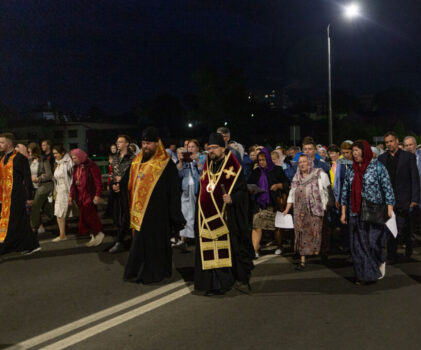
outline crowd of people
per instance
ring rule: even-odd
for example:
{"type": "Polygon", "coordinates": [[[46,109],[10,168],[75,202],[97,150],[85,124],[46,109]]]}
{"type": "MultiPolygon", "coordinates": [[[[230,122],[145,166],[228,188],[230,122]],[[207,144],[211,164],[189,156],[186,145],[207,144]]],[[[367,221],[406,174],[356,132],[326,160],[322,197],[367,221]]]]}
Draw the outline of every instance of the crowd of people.
{"type": "MultiPolygon", "coordinates": [[[[125,280],[146,283],[158,282],[172,273],[172,248],[187,251],[188,246],[195,246],[195,287],[208,295],[223,294],[234,286],[247,293],[250,289],[250,279],[254,259],[259,259],[265,245],[275,245],[275,255],[283,255],[285,244],[290,239],[292,250],[297,256],[296,271],[306,271],[309,257],[318,256],[327,264],[329,253],[339,252],[348,256],[354,267],[356,285],[372,284],[386,275],[386,261],[397,261],[399,244],[403,247],[408,258],[412,255],[421,212],[420,196],[421,178],[421,149],[413,136],[404,137],[402,144],[394,132],[385,133],[384,144],[374,146],[365,140],[346,140],[339,145],[322,146],[309,137],[303,138],[301,147],[254,145],[246,149],[242,144],[231,140],[230,130],[225,127],[218,128],[202,146],[197,139],[186,139],[182,145],[170,144],[165,148],[157,129],[151,127],[143,130],[140,148],[126,135],[119,135],[110,150],[107,215],[111,215],[117,230],[115,241],[108,251],[113,254],[130,249],[124,273],[125,280]],[[293,229],[277,224],[277,217],[285,218],[291,214],[293,219],[293,229]],[[396,219],[397,233],[393,233],[387,224],[396,219]]],[[[0,255],[17,250],[29,255],[40,250],[37,234],[45,232],[41,217],[51,220],[56,217],[58,228],[56,243],[66,240],[66,218],[78,216],[78,235],[91,237],[86,246],[100,246],[105,238],[97,207],[103,190],[101,173],[97,164],[81,149],[66,150],[60,145],[52,145],[48,139],[40,144],[15,144],[13,134],[0,134],[0,193],[1,205],[0,232],[0,255]]]]}

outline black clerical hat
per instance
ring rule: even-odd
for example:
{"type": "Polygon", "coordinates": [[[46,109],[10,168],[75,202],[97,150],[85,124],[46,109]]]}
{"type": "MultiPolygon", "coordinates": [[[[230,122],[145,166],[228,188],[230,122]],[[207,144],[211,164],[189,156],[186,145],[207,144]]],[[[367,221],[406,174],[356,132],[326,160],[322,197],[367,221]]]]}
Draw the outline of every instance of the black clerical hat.
{"type": "Polygon", "coordinates": [[[221,147],[225,147],[225,142],[222,134],[216,133],[212,133],[209,137],[208,145],[217,145],[221,147]]]}
{"type": "Polygon", "coordinates": [[[143,130],[142,135],[141,141],[154,142],[158,142],[159,138],[159,133],[157,128],[153,127],[148,127],[143,130]]]}

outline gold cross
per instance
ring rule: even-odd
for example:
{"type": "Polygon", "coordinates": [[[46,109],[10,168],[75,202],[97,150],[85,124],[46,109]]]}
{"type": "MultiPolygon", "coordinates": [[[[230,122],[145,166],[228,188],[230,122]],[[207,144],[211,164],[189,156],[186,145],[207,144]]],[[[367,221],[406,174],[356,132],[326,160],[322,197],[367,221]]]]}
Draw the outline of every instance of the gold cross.
{"type": "Polygon", "coordinates": [[[205,179],[205,177],[207,172],[205,169],[202,173],[201,178],[201,180],[205,179]]]}
{"type": "Polygon", "coordinates": [[[237,174],[234,172],[234,168],[232,165],[229,169],[230,170],[223,169],[225,170],[223,170],[225,174],[226,172],[226,179],[228,180],[231,176],[235,176],[237,174]]]}

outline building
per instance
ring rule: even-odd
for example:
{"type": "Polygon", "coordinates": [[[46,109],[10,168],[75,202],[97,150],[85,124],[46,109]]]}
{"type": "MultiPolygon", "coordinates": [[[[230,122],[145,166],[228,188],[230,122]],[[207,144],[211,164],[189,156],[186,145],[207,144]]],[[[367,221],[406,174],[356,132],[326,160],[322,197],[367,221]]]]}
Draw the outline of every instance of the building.
{"type": "Polygon", "coordinates": [[[8,131],[14,133],[17,141],[26,144],[30,142],[40,142],[45,139],[50,139],[55,144],[62,144],[68,150],[76,148],[80,148],[88,152],[89,155],[108,155],[110,144],[114,142],[118,134],[127,134],[130,136],[136,136],[136,127],[128,124],[117,124],[94,122],[67,122],[57,123],[47,120],[33,120],[29,123],[9,128],[8,131]]]}

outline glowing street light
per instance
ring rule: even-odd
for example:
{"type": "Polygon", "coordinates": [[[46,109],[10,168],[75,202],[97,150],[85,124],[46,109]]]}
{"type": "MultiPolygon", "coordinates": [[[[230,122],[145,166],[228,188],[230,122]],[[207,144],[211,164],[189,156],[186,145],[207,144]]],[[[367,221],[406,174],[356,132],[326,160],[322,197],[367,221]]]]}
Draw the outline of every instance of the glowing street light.
{"type": "Polygon", "coordinates": [[[192,123],[188,123],[188,127],[191,128],[193,127],[193,124],[192,123]]]}
{"type": "MultiPolygon", "coordinates": [[[[327,27],[327,33],[328,55],[328,113],[329,135],[329,144],[333,144],[333,131],[332,110],[332,106],[331,71],[331,46],[330,29],[331,23],[327,27]]],[[[347,19],[351,20],[355,18],[360,16],[360,9],[359,5],[355,3],[351,3],[343,8],[344,10],[344,15],[347,19]]]]}
{"type": "Polygon", "coordinates": [[[355,3],[352,3],[344,7],[344,16],[348,19],[352,19],[356,17],[360,16],[360,9],[359,5],[355,3]]]}

